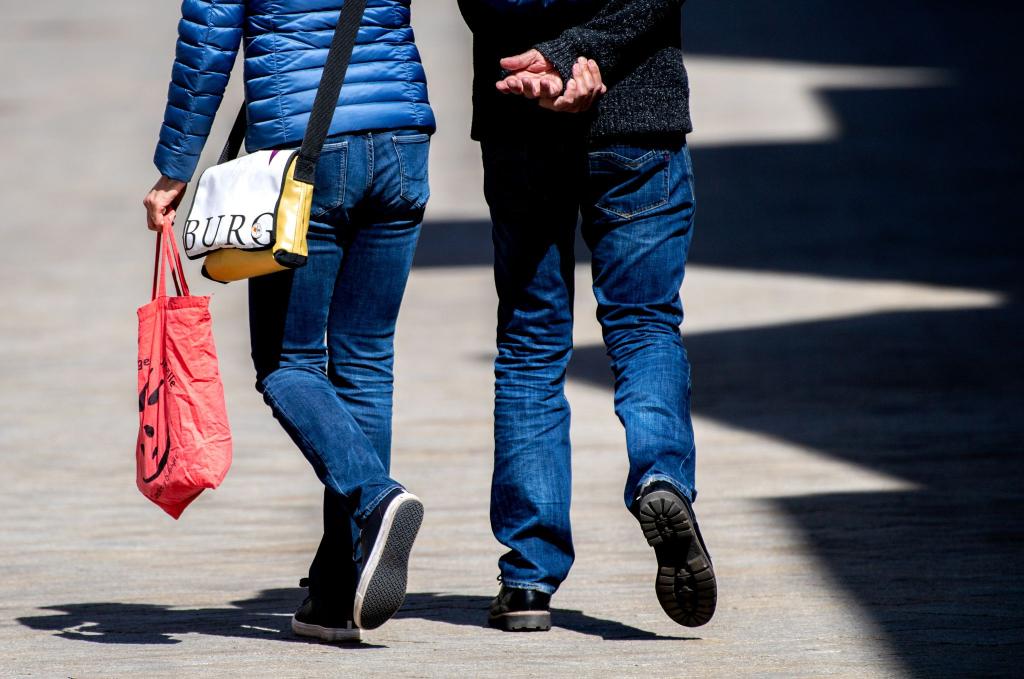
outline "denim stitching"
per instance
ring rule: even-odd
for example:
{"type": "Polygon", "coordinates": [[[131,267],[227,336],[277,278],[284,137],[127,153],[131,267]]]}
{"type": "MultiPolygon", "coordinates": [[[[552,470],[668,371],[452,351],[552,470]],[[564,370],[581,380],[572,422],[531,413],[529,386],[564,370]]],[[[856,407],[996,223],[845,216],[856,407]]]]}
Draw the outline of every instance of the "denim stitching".
{"type": "Polygon", "coordinates": [[[343,206],[347,193],[347,178],[350,154],[348,147],[348,140],[323,145],[322,152],[337,150],[343,150],[343,165],[340,173],[337,200],[336,204],[332,201],[329,207],[311,214],[311,218],[320,218],[343,206]]]}
{"type": "Polygon", "coordinates": [[[399,166],[400,186],[400,196],[405,199],[408,200],[406,193],[406,177],[405,162],[397,137],[392,137],[393,144],[398,161],[399,166]]]}
{"type": "MultiPolygon", "coordinates": [[[[684,490],[675,479],[663,474],[653,474],[642,479],[638,485],[635,493],[634,500],[639,500],[645,488],[656,481],[660,481],[668,483],[678,492],[692,502],[696,495],[696,490],[688,491],[684,490]]],[[[684,461],[693,454],[695,447],[691,447],[691,449],[684,461]]]]}
{"type": "Polygon", "coordinates": [[[696,209],[695,182],[691,155],[687,146],[684,145],[683,150],[683,154],[685,161],[685,166],[687,170],[687,181],[690,194],[690,199],[693,213],[696,209]]]}
{"type": "Polygon", "coordinates": [[[328,151],[333,150],[344,147],[347,148],[348,144],[348,140],[342,141],[327,143],[322,147],[322,151],[328,151]]]}
{"type": "Polygon", "coordinates": [[[375,148],[373,135],[368,133],[366,136],[367,154],[367,176],[366,193],[370,194],[374,181],[374,174],[375,148]]]}
{"type": "Polygon", "coordinates": [[[408,190],[406,164],[405,158],[400,145],[415,143],[424,143],[429,142],[430,137],[426,134],[415,134],[417,135],[393,136],[392,140],[399,163],[400,185],[400,193],[401,197],[413,205],[414,208],[419,208],[427,201],[414,201],[408,194],[408,190]]]}
{"type": "Polygon", "coordinates": [[[541,583],[534,583],[512,580],[502,577],[502,584],[511,589],[520,589],[538,591],[551,595],[555,592],[555,588],[541,583]]]}
{"type": "Polygon", "coordinates": [[[590,153],[590,157],[605,157],[616,160],[631,169],[635,169],[645,164],[650,157],[654,157],[658,152],[657,150],[652,150],[636,159],[632,159],[612,151],[595,151],[590,153]]]}
{"type": "MultiPolygon", "coordinates": [[[[595,203],[594,207],[602,211],[628,220],[665,205],[669,202],[670,184],[670,154],[666,151],[662,151],[665,167],[661,170],[663,183],[663,197],[660,201],[640,207],[630,212],[623,212],[595,203]]],[[[626,157],[612,151],[593,152],[589,154],[591,159],[602,157],[613,159],[612,162],[619,162],[629,169],[637,169],[641,167],[652,157],[656,156],[658,151],[652,150],[635,160],[626,157]]]]}

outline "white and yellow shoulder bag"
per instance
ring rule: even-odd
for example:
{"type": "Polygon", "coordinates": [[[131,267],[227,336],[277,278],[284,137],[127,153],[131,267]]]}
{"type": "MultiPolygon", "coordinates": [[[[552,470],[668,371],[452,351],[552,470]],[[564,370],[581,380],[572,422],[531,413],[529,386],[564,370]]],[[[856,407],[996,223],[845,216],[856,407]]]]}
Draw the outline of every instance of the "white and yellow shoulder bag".
{"type": "Polygon", "coordinates": [[[188,259],[205,258],[202,272],[207,278],[225,283],[304,266],[307,256],[307,234],[317,164],[328,133],[367,0],[346,0],[342,8],[302,143],[299,149],[258,151],[237,159],[246,131],[245,105],[240,111],[218,163],[202,173],[183,229],[183,245],[188,259]]]}

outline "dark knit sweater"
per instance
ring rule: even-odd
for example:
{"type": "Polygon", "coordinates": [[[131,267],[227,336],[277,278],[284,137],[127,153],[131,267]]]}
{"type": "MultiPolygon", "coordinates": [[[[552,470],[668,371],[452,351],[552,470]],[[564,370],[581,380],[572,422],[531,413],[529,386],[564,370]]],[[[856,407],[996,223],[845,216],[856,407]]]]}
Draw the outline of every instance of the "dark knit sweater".
{"type": "Polygon", "coordinates": [[[624,139],[641,142],[680,139],[692,130],[688,102],[689,87],[681,48],[681,6],[685,0],[597,0],[593,3],[567,2],[529,13],[500,11],[497,0],[459,0],[460,7],[474,36],[473,139],[546,135],[583,134],[593,141],[624,139]],[[608,90],[588,113],[558,113],[539,108],[536,102],[514,95],[501,95],[494,86],[504,75],[498,62],[502,58],[523,52],[534,46],[557,67],[565,83],[572,78],[572,66],[580,55],[597,61],[608,90]]]}

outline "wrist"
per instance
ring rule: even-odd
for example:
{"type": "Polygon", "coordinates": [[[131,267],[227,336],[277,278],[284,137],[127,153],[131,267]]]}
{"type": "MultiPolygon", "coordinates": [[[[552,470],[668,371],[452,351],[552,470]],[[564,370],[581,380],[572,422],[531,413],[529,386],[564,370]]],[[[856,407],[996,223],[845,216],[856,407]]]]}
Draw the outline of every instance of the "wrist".
{"type": "Polygon", "coordinates": [[[576,62],[578,57],[581,56],[570,42],[561,38],[556,39],[537,44],[533,47],[542,54],[557,70],[563,81],[563,88],[573,77],[573,66],[576,62]]]}
{"type": "Polygon", "coordinates": [[[164,190],[180,190],[187,186],[187,182],[164,175],[161,175],[157,183],[157,188],[164,190]]]}

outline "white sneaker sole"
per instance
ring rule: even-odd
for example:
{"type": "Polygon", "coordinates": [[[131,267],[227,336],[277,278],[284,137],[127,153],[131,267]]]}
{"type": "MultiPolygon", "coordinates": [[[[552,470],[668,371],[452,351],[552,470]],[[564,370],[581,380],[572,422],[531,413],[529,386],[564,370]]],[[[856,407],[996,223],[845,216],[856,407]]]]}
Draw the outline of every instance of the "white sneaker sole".
{"type": "Polygon", "coordinates": [[[404,602],[406,592],[409,556],[423,517],[423,505],[417,496],[406,492],[395,497],[386,509],[378,537],[366,562],[358,583],[354,601],[353,618],[356,626],[362,629],[375,629],[391,618],[404,602]]]}
{"type": "Polygon", "coordinates": [[[330,642],[341,641],[361,641],[361,631],[358,627],[340,628],[329,628],[302,622],[293,617],[291,621],[291,626],[294,633],[301,636],[310,637],[319,639],[330,642]]]}

